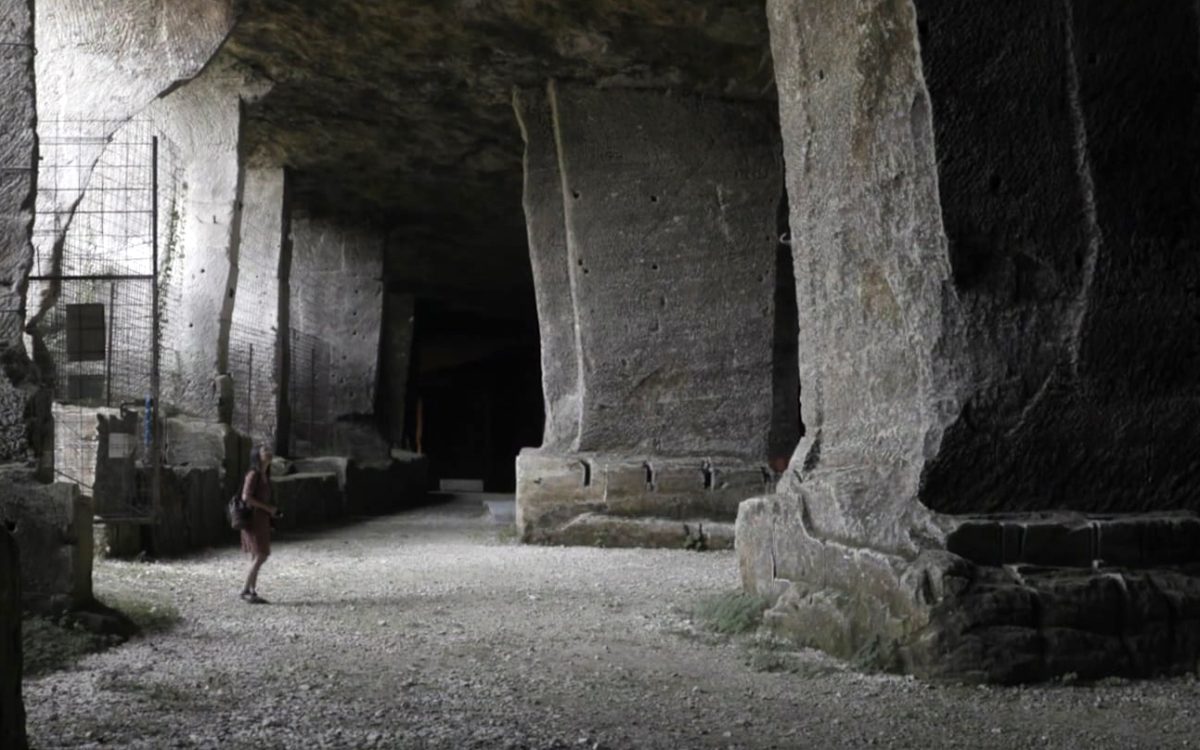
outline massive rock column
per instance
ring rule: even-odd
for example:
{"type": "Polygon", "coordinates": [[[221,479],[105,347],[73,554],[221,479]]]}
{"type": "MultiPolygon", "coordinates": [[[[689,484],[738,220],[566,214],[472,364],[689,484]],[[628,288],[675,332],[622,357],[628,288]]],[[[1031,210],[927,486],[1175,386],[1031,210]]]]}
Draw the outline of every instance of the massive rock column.
{"type": "Polygon", "coordinates": [[[388,447],[380,434],[374,414],[379,375],[379,358],[383,313],[383,235],[366,226],[352,227],[298,213],[293,217],[289,309],[290,340],[289,409],[294,451],[299,455],[339,454],[361,459],[387,459],[388,447]]]}
{"type": "Polygon", "coordinates": [[[770,116],[756,105],[667,95],[658,92],[551,86],[544,92],[518,92],[514,103],[526,141],[525,205],[543,345],[543,376],[547,413],[545,444],[518,457],[518,524],[526,541],[611,544],[727,545],[736,503],[772,481],[766,465],[771,418],[776,228],[776,209],[781,192],[778,144],[770,116]]]}
{"type": "Polygon", "coordinates": [[[218,65],[148,108],[147,113],[177,150],[186,189],[182,206],[181,251],[175,259],[165,296],[174,309],[164,336],[164,366],[171,374],[163,379],[163,400],[203,419],[229,421],[231,402],[218,386],[217,376],[228,372],[228,349],[236,287],[244,191],[241,141],[242,101],[263,92],[233,66],[218,65]]]}
{"type": "Polygon", "coordinates": [[[768,5],[795,245],[805,435],[777,494],[743,503],[738,522],[739,556],[746,588],[775,598],[768,625],[805,643],[921,674],[1008,681],[1063,675],[1143,674],[1192,666],[1200,649],[1200,626],[1190,613],[1200,601],[1200,585],[1176,566],[1195,561],[1196,517],[1135,512],[1191,507],[1197,451],[1181,434],[1200,409],[1195,378],[1185,376],[1199,330],[1190,289],[1196,274],[1194,203],[1196,80],[1200,58],[1195,5],[1181,0],[1150,8],[1113,2],[1016,2],[982,12],[970,2],[859,0],[853,4],[773,0],[768,5]]]}
{"type": "Polygon", "coordinates": [[[290,260],[284,257],[290,214],[285,195],[285,170],[280,167],[244,168],[242,211],[229,348],[229,371],[233,381],[234,427],[257,443],[276,444],[279,399],[283,388],[282,347],[287,345],[286,321],[280,322],[281,302],[287,304],[287,278],[283,273],[290,260]]]}
{"type": "MultiPolygon", "coordinates": [[[[36,146],[33,63],[33,8],[30,0],[1,0],[0,9],[0,75],[0,185],[0,368],[0,462],[23,459],[26,453],[26,406],[29,395],[12,382],[23,378],[12,366],[25,360],[20,334],[24,316],[25,285],[32,256],[31,236],[36,177],[36,146]]],[[[0,528],[0,745],[20,750],[27,747],[21,685],[22,666],[20,582],[16,544],[6,528],[0,528]]]]}

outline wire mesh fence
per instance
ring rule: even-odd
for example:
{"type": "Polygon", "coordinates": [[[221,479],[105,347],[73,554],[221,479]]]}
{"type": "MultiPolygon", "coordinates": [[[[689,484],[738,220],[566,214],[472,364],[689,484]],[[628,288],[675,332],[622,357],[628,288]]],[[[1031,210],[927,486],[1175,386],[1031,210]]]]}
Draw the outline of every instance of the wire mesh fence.
{"type": "Polygon", "coordinates": [[[274,444],[277,393],[275,389],[277,378],[274,347],[263,342],[270,338],[259,328],[235,321],[230,325],[229,356],[228,367],[234,390],[233,426],[240,432],[253,438],[256,444],[274,444]]]}
{"type": "Polygon", "coordinates": [[[329,343],[313,335],[292,328],[290,332],[290,365],[288,391],[291,419],[291,443],[289,447],[292,455],[303,456],[315,455],[332,445],[334,432],[331,385],[332,351],[329,343]]]}
{"type": "MultiPolygon", "coordinates": [[[[173,149],[144,120],[122,123],[103,120],[65,119],[39,122],[40,155],[37,216],[34,231],[34,263],[27,298],[27,328],[35,357],[53,394],[55,427],[55,469],[60,479],[77,483],[87,495],[95,488],[97,467],[110,457],[145,467],[157,467],[151,404],[156,403],[162,323],[168,308],[160,301],[159,251],[166,233],[174,233],[181,182],[173,149]]],[[[138,517],[148,513],[153,488],[146,487],[147,472],[132,471],[129,480],[106,498],[113,514],[138,517]]]]}

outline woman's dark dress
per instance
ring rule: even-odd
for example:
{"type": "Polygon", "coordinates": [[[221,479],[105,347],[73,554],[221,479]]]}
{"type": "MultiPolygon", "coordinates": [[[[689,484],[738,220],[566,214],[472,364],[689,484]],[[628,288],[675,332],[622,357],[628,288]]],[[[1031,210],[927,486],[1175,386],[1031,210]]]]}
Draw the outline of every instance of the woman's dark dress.
{"type": "MultiPolygon", "coordinates": [[[[250,521],[245,528],[241,530],[241,545],[243,550],[253,556],[265,556],[270,554],[270,515],[265,511],[257,507],[252,510],[250,521]]],[[[260,475],[252,469],[245,478],[242,494],[243,497],[251,497],[261,503],[271,505],[272,493],[269,478],[260,475]]]]}

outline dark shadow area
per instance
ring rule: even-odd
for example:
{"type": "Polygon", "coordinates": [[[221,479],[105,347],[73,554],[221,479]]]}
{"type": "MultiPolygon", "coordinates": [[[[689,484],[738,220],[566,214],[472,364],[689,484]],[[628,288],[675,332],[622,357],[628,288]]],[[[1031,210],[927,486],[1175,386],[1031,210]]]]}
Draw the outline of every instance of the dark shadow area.
{"type": "Polygon", "coordinates": [[[774,471],[783,471],[789,461],[797,443],[804,433],[800,408],[798,303],[789,224],[787,195],[784,191],[778,209],[778,229],[780,240],[776,253],[776,281],[774,299],[774,321],[772,411],[771,431],[769,437],[769,463],[774,471]]]}
{"type": "Polygon", "coordinates": [[[527,318],[505,319],[454,309],[442,302],[418,300],[405,431],[405,440],[430,457],[431,486],[436,487],[440,479],[483,479],[484,491],[507,492],[515,490],[515,457],[521,448],[541,444],[544,415],[541,387],[538,331],[531,298],[527,318]]]}

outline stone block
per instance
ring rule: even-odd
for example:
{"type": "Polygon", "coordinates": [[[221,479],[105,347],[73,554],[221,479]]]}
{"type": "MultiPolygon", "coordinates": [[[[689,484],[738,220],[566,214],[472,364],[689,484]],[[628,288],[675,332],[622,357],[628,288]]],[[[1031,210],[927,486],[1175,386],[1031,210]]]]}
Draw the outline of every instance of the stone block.
{"type": "Polygon", "coordinates": [[[165,420],[164,429],[164,443],[163,447],[166,464],[176,466],[220,467],[224,465],[232,450],[240,446],[236,439],[236,435],[227,424],[186,417],[172,417],[165,420]]]}
{"type": "Polygon", "coordinates": [[[1095,556],[1095,534],[1093,526],[1087,522],[1071,521],[1056,522],[1050,520],[1018,524],[1022,530],[1021,561],[1033,565],[1076,567],[1089,568],[1095,556]]]}
{"type": "Polygon", "coordinates": [[[519,454],[517,459],[516,504],[516,524],[522,539],[528,542],[548,542],[554,527],[578,515],[601,510],[604,504],[602,475],[596,471],[593,457],[578,455],[555,455],[527,449],[519,454]]]}
{"type": "Polygon", "coordinates": [[[282,530],[287,530],[320,525],[336,517],[341,505],[341,496],[336,475],[332,473],[306,473],[274,478],[272,482],[275,503],[284,515],[277,525],[282,530]]]}
{"type": "Polygon", "coordinates": [[[22,592],[19,553],[16,541],[4,526],[0,524],[0,747],[22,750],[26,747],[25,718],[22,697],[22,676],[23,666],[21,632],[22,592]]]}
{"type": "Polygon", "coordinates": [[[21,589],[25,607],[48,611],[84,606],[92,601],[93,530],[91,505],[72,484],[60,483],[45,485],[32,482],[28,477],[20,474],[6,473],[0,477],[0,519],[12,532],[21,555],[20,569],[23,577],[21,589]]]}
{"type": "Polygon", "coordinates": [[[1143,546],[1143,535],[1144,525],[1140,520],[1115,518],[1101,524],[1099,530],[1097,555],[1105,566],[1139,566],[1152,559],[1145,556],[1146,551],[1143,546]]]}
{"type": "Polygon", "coordinates": [[[947,536],[946,543],[948,551],[980,565],[1000,565],[1006,562],[1004,554],[1004,524],[992,521],[961,522],[947,536]]]}
{"type": "Polygon", "coordinates": [[[1195,562],[1200,560],[1200,519],[1192,514],[1154,517],[1141,524],[1142,528],[1142,553],[1144,561],[1158,565],[1169,565],[1195,562]]]}
{"type": "Polygon", "coordinates": [[[348,465],[345,499],[346,512],[351,515],[368,514],[383,514],[397,510],[405,504],[406,489],[401,469],[391,461],[353,461],[348,465]]]}
{"type": "Polygon", "coordinates": [[[220,471],[216,466],[170,466],[161,471],[162,484],[159,509],[155,521],[142,533],[147,553],[159,557],[177,556],[195,550],[219,544],[232,538],[233,533],[225,516],[226,505],[232,493],[227,495],[221,490],[220,471]]]}

